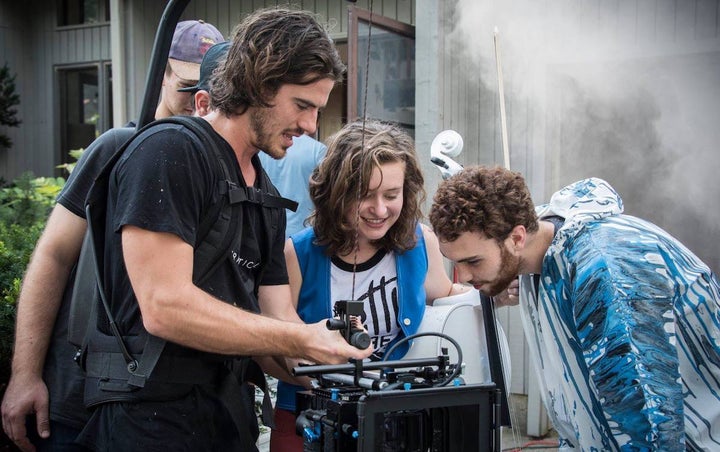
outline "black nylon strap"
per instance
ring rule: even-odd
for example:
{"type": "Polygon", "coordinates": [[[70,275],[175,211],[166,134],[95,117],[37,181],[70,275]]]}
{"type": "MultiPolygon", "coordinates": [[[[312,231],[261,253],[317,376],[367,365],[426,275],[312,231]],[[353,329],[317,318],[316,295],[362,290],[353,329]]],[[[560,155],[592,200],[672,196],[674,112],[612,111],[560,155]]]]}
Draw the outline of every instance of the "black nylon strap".
{"type": "Polygon", "coordinates": [[[286,198],[270,194],[254,187],[236,187],[229,190],[229,197],[232,204],[243,202],[249,202],[258,204],[264,207],[277,208],[283,208],[288,209],[294,212],[297,210],[298,204],[297,202],[286,198]]]}
{"type": "MultiPolygon", "coordinates": [[[[164,358],[162,365],[155,369],[155,377],[160,381],[167,383],[196,384],[210,384],[216,382],[223,369],[221,362],[214,365],[204,365],[196,359],[175,356],[164,358]]],[[[86,376],[93,378],[119,380],[127,379],[128,371],[124,356],[118,352],[88,352],[86,360],[86,376]]],[[[143,355],[137,355],[136,360],[142,360],[143,355]]]]}
{"type": "Polygon", "coordinates": [[[138,364],[136,369],[131,374],[128,380],[128,384],[135,387],[144,387],[147,379],[153,371],[167,342],[165,340],[153,335],[146,333],[148,335],[143,354],[144,359],[140,358],[136,359],[138,364]]]}
{"type": "Polygon", "coordinates": [[[248,414],[244,409],[246,404],[241,402],[245,399],[249,398],[249,394],[243,394],[243,391],[251,391],[252,387],[246,384],[240,383],[232,373],[228,373],[222,380],[219,387],[220,400],[223,405],[228,411],[233,421],[238,432],[241,443],[241,450],[253,451],[257,449],[255,444],[256,440],[256,436],[251,427],[256,425],[256,421],[248,418],[248,414]]]}

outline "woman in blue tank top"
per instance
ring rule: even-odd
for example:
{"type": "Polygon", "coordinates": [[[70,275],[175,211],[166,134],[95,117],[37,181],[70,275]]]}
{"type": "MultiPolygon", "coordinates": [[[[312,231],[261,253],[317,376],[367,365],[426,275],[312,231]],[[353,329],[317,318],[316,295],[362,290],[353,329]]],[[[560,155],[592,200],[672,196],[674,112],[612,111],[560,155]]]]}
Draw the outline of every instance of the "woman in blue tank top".
{"type": "MultiPolygon", "coordinates": [[[[291,236],[286,244],[285,253],[293,300],[301,319],[307,323],[316,322],[334,316],[334,303],[340,300],[358,300],[364,302],[364,312],[361,321],[371,338],[374,351],[371,359],[381,359],[389,348],[400,339],[415,333],[419,326],[427,304],[431,304],[434,299],[466,291],[469,287],[452,284],[445,271],[436,236],[429,228],[419,222],[425,194],[423,186],[424,180],[416,155],[413,139],[400,126],[369,120],[350,123],[329,139],[327,155],[310,178],[310,193],[315,209],[308,221],[311,226],[291,236]]],[[[295,394],[302,386],[281,381],[278,385],[275,420],[276,425],[271,438],[271,452],[302,451],[302,438],[295,434],[295,394]]],[[[399,359],[405,354],[408,347],[398,347],[389,359],[399,359]]]]}

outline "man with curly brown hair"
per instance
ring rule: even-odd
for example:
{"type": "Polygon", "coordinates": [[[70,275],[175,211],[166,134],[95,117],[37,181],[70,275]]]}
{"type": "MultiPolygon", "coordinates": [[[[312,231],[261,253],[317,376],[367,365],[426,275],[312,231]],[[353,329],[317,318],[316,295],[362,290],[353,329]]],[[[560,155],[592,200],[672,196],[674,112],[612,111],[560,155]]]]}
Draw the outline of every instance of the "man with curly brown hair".
{"type": "Polygon", "coordinates": [[[683,245],[655,225],[623,213],[622,199],[606,181],[596,178],[579,181],[555,193],[548,204],[535,208],[522,175],[502,168],[469,167],[439,185],[429,218],[439,239],[442,253],[454,262],[460,281],[469,282],[487,295],[495,295],[521,274],[520,304],[531,355],[540,378],[544,402],[562,442],[562,450],[653,450],[672,451],[720,449],[720,284],[711,270],[683,245]],[[524,284],[530,274],[540,275],[536,284],[524,284]]]}

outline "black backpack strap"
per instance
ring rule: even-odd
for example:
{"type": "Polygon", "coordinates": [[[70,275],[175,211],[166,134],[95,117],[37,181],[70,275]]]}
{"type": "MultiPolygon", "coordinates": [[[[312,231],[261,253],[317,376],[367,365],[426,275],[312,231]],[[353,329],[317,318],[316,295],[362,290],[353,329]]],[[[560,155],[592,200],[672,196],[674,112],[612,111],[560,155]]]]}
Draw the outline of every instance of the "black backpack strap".
{"type": "Polygon", "coordinates": [[[144,133],[153,124],[150,124],[135,132],[112,155],[93,182],[86,198],[85,207],[87,230],[83,245],[85,252],[80,254],[85,268],[92,268],[91,273],[94,277],[94,290],[87,282],[86,275],[77,274],[76,285],[85,281],[83,293],[91,294],[91,299],[83,301],[73,297],[71,304],[71,312],[73,302],[81,302],[83,308],[87,309],[88,323],[92,323],[93,327],[88,326],[80,352],[75,356],[82,365],[82,355],[87,347],[89,338],[97,329],[98,316],[97,303],[101,303],[110,328],[126,361],[128,369],[137,369],[137,363],[130,352],[117,327],[108,302],[103,282],[104,254],[104,242],[105,234],[107,198],[110,175],[114,167],[126,150],[131,142],[144,133]]]}
{"type": "MultiPolygon", "coordinates": [[[[97,316],[98,295],[94,269],[95,263],[93,254],[90,250],[91,233],[88,227],[83,240],[79,257],[74,270],[73,283],[70,299],[70,307],[68,319],[68,342],[79,348],[76,359],[81,359],[87,342],[88,334],[94,329],[97,316]]],[[[123,127],[111,130],[102,138],[102,142],[95,143],[87,148],[86,153],[95,153],[100,155],[100,160],[108,149],[112,149],[111,157],[129,140],[135,135],[136,129],[128,127],[123,127]]],[[[88,156],[84,164],[94,168],[94,163],[90,162],[96,156],[88,156]]],[[[78,166],[76,171],[86,171],[78,166]]]]}
{"type": "MultiPolygon", "coordinates": [[[[116,339],[117,343],[126,362],[128,371],[133,372],[137,367],[137,362],[130,353],[126,344],[117,327],[117,325],[111,311],[104,286],[102,270],[103,266],[96,262],[95,268],[95,276],[97,287],[97,292],[105,312],[108,317],[108,323],[113,335],[116,339]]],[[[92,218],[90,205],[86,205],[87,226],[92,239],[88,241],[88,251],[91,256],[95,256],[96,260],[100,262],[98,256],[103,256],[103,252],[98,251],[96,238],[93,233],[93,228],[96,226],[92,218]]]]}
{"type": "MultiPolygon", "coordinates": [[[[213,205],[212,211],[204,216],[204,220],[200,227],[196,248],[194,252],[193,277],[194,284],[198,284],[210,275],[215,267],[221,263],[222,256],[231,245],[233,238],[229,231],[234,230],[234,226],[241,221],[241,209],[234,209],[229,213],[223,208],[227,203],[222,200],[213,205]]],[[[180,124],[189,129],[199,138],[205,150],[211,152],[208,161],[219,166],[225,180],[232,178],[235,173],[230,170],[230,164],[220,150],[217,141],[206,128],[212,127],[204,120],[199,118],[184,116],[165,118],[162,122],[180,124]]],[[[143,330],[146,340],[142,355],[135,370],[132,372],[127,384],[138,387],[143,387],[156,365],[165,346],[166,341],[143,330]]]]}
{"type": "Polygon", "coordinates": [[[183,116],[179,117],[167,118],[174,122],[184,125],[192,131],[202,142],[205,150],[209,153],[208,160],[214,167],[216,174],[220,174],[218,190],[221,199],[212,205],[199,226],[194,254],[193,273],[193,282],[199,286],[222,263],[223,257],[227,251],[239,237],[235,237],[233,233],[242,222],[242,209],[232,207],[233,203],[229,195],[234,189],[238,189],[240,182],[233,168],[236,162],[231,160],[229,156],[220,149],[211,126],[207,121],[199,118],[183,116]]]}
{"type": "MultiPolygon", "coordinates": [[[[266,256],[270,256],[273,250],[274,238],[271,232],[276,225],[281,221],[280,215],[284,214],[283,208],[289,208],[288,203],[295,204],[291,210],[296,211],[297,203],[288,199],[281,197],[272,183],[269,177],[262,167],[257,156],[255,157],[257,165],[260,189],[264,195],[263,200],[268,199],[275,199],[279,200],[262,203],[256,202],[263,206],[262,214],[264,225],[262,229],[265,236],[264,241],[266,246],[262,253],[266,256]]],[[[255,281],[255,291],[259,288],[260,283],[267,268],[267,261],[264,261],[262,266],[255,281]]]]}
{"type": "Polygon", "coordinates": [[[140,388],[144,387],[147,380],[157,364],[166,344],[165,340],[145,332],[144,334],[147,336],[142,355],[137,361],[137,365],[134,369],[129,367],[130,375],[128,379],[128,385],[140,388]]]}
{"type": "Polygon", "coordinates": [[[254,360],[250,359],[246,367],[245,372],[243,377],[244,381],[250,382],[263,392],[263,397],[261,413],[263,424],[271,429],[275,427],[273,416],[272,417],[273,410],[270,392],[265,375],[261,367],[254,360]]]}
{"type": "MultiPolygon", "coordinates": [[[[210,124],[200,118],[186,117],[172,117],[157,121],[138,131],[128,143],[140,135],[149,127],[162,123],[180,124],[191,130],[201,142],[204,151],[209,153],[208,160],[220,177],[219,193],[221,197],[203,216],[203,220],[199,226],[194,255],[193,283],[200,284],[221,263],[225,254],[239,237],[235,237],[238,225],[242,223],[242,209],[237,205],[248,201],[263,206],[263,219],[266,226],[274,224],[283,208],[296,209],[297,203],[279,196],[276,190],[272,193],[266,191],[274,189],[267,175],[258,164],[262,190],[251,187],[242,187],[233,166],[237,163],[221,149],[210,124]]],[[[103,266],[105,219],[104,215],[110,174],[116,163],[127,147],[127,142],[110,160],[94,183],[88,198],[88,224],[95,250],[95,265],[98,272],[98,290],[101,300],[105,297],[100,277],[103,266]]],[[[111,378],[123,379],[123,373],[130,387],[142,388],[154,370],[167,342],[146,332],[138,339],[143,342],[142,353],[136,360],[130,353],[116,327],[112,332],[116,337],[127,367],[127,373],[120,364],[112,367],[120,374],[111,378]]],[[[105,313],[112,328],[115,323],[107,302],[103,300],[105,313]]],[[[267,256],[272,246],[268,226],[263,228],[266,234],[267,256]]],[[[266,394],[264,405],[268,405],[267,388],[258,377],[254,379],[266,394]]],[[[265,268],[265,262],[260,270],[259,281],[265,268]]]]}
{"type": "Polygon", "coordinates": [[[254,187],[243,187],[230,190],[229,194],[231,203],[248,202],[259,204],[265,207],[276,208],[283,208],[288,209],[294,212],[297,210],[298,204],[297,202],[286,198],[268,193],[254,187]]]}
{"type": "MultiPolygon", "coordinates": [[[[264,207],[263,216],[266,226],[273,223],[277,209],[288,209],[295,211],[298,206],[297,202],[280,196],[276,193],[270,193],[266,188],[272,184],[264,170],[259,170],[257,176],[261,181],[261,188],[242,186],[237,176],[237,172],[231,169],[236,163],[218,148],[216,139],[211,136],[212,127],[202,119],[190,117],[174,117],[172,121],[184,124],[206,143],[206,149],[213,151],[215,159],[208,159],[218,165],[216,169],[222,176],[218,190],[223,200],[213,205],[213,210],[206,215],[199,228],[198,239],[194,257],[194,281],[197,285],[206,279],[222,262],[222,257],[232,246],[234,241],[240,239],[232,233],[242,221],[242,209],[232,207],[245,202],[258,204],[264,207]]],[[[257,279],[259,281],[264,270],[265,262],[257,279]]],[[[271,239],[268,235],[265,242],[269,244],[271,239]]],[[[269,255],[270,247],[263,254],[269,255]]],[[[263,230],[268,231],[267,227],[263,230]]]]}
{"type": "Polygon", "coordinates": [[[88,229],[85,234],[75,269],[75,278],[70,303],[70,310],[68,318],[68,342],[79,348],[76,360],[80,359],[90,331],[96,327],[93,322],[97,317],[97,285],[95,280],[94,259],[91,249],[91,243],[92,237],[88,229]]]}
{"type": "MultiPolygon", "coordinates": [[[[86,244],[88,248],[87,252],[91,256],[94,263],[95,274],[96,294],[102,304],[110,329],[117,340],[118,346],[125,359],[129,378],[128,382],[131,386],[141,388],[154,369],[165,346],[166,342],[162,339],[145,332],[146,338],[142,356],[137,361],[129,350],[117,326],[109,305],[103,283],[104,254],[105,216],[110,175],[113,169],[130,144],[148,129],[160,123],[178,123],[187,125],[186,118],[166,118],[149,124],[139,130],[120,147],[107,162],[94,182],[88,194],[86,201],[86,215],[89,239],[86,244]]],[[[82,348],[86,348],[88,338],[96,328],[92,328],[92,332],[88,332],[82,348]]],[[[212,140],[208,143],[203,140],[204,145],[216,146],[212,140]]],[[[194,131],[198,127],[189,127],[194,131]]],[[[81,358],[82,352],[77,357],[81,358]]]]}

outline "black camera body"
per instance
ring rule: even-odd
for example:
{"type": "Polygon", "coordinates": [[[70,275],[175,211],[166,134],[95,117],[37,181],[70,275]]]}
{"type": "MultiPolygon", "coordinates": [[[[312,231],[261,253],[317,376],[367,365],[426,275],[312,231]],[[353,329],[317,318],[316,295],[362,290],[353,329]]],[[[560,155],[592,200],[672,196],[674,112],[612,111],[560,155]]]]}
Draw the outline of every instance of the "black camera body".
{"type": "Polygon", "coordinates": [[[495,384],[465,385],[457,375],[456,365],[448,365],[447,353],[435,358],[364,363],[360,362],[337,366],[303,366],[293,370],[296,375],[314,375],[317,379],[317,386],[311,390],[298,392],[296,432],[304,438],[304,451],[337,452],[341,451],[376,452],[380,451],[443,452],[471,450],[501,451],[500,410],[503,399],[501,391],[495,384]]]}

